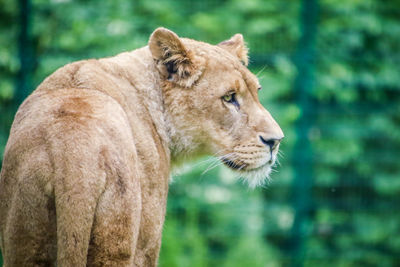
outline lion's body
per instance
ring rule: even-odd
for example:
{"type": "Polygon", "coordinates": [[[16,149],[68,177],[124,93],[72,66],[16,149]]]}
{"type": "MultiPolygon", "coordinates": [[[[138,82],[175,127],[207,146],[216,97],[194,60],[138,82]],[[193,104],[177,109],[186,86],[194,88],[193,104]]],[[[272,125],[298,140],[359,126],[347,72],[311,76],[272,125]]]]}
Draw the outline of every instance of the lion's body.
{"type": "Polygon", "coordinates": [[[158,133],[153,121],[161,120],[157,103],[157,96],[138,93],[144,90],[152,90],[157,78],[151,70],[151,58],[149,53],[147,64],[135,58],[135,54],[125,54],[122,58],[130,58],[135,63],[128,67],[118,57],[97,61],[83,61],[65,66],[42,83],[39,87],[23,104],[17,113],[5,154],[0,187],[0,222],[3,252],[6,266],[50,266],[57,261],[57,246],[66,246],[65,255],[58,255],[60,260],[68,262],[72,266],[79,266],[87,257],[86,253],[89,242],[93,249],[89,250],[88,265],[107,264],[107,256],[120,266],[132,264],[132,252],[137,248],[136,266],[148,266],[158,253],[161,231],[165,210],[169,173],[169,153],[162,137],[165,133],[158,133]],[[135,75],[149,82],[135,81],[135,75]],[[63,231],[63,227],[70,228],[69,232],[63,231]],[[140,230],[139,239],[134,238],[140,230]],[[154,114],[159,118],[149,119],[154,114]]]}
{"type": "MultiPolygon", "coordinates": [[[[211,150],[200,140],[205,136],[194,126],[195,120],[186,118],[181,113],[192,109],[204,112],[211,111],[193,108],[185,93],[180,93],[168,82],[157,64],[157,52],[146,47],[110,58],[76,62],[63,67],[50,76],[26,99],[17,112],[6,148],[0,179],[0,243],[3,254],[5,267],[16,266],[156,266],[165,214],[171,161],[192,149],[194,154],[207,153],[211,150]]],[[[189,70],[200,73],[191,80],[180,80],[175,83],[190,87],[196,81],[202,84],[216,82],[211,79],[201,79],[200,75],[212,75],[216,81],[228,78],[218,73],[212,74],[212,61],[207,65],[189,70]]],[[[207,50],[210,45],[195,43],[207,50]]],[[[206,102],[208,94],[199,103],[206,102]]],[[[205,128],[204,123],[200,121],[200,127],[205,128]]],[[[202,119],[196,114],[193,118],[202,119]]]]}

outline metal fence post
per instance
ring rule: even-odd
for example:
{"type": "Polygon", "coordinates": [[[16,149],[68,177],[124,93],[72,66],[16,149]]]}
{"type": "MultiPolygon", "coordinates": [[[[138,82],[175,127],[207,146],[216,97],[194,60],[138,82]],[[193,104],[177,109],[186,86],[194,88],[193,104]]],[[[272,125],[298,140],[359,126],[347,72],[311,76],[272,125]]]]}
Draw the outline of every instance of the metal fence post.
{"type": "Polygon", "coordinates": [[[32,82],[32,74],[34,67],[34,55],[32,39],[31,34],[31,0],[19,0],[19,17],[20,31],[19,35],[18,44],[20,63],[20,69],[17,78],[17,82],[16,84],[17,88],[14,100],[17,107],[27,96],[31,92],[32,82]]]}
{"type": "Polygon", "coordinates": [[[295,58],[295,63],[298,71],[294,86],[294,93],[298,104],[301,111],[301,115],[298,120],[296,126],[297,140],[294,149],[294,166],[295,174],[293,188],[293,205],[295,209],[295,215],[290,246],[292,249],[292,266],[303,266],[305,255],[305,244],[309,233],[310,219],[310,214],[312,207],[312,185],[313,181],[312,174],[312,151],[309,137],[309,133],[313,123],[312,114],[312,104],[310,98],[313,85],[313,75],[315,56],[315,39],[317,28],[317,0],[302,0],[300,22],[301,30],[301,34],[295,58]]]}
{"type": "MultiPolygon", "coordinates": [[[[32,75],[34,68],[34,60],[33,45],[31,37],[31,0],[19,0],[19,25],[20,29],[18,43],[18,49],[20,61],[20,69],[17,76],[16,85],[16,90],[14,98],[12,104],[10,102],[11,108],[5,108],[8,114],[11,109],[13,114],[14,114],[18,107],[22,102],[29,94],[32,88],[32,75]]],[[[0,266],[3,266],[3,260],[1,250],[0,253],[0,266]]],[[[0,158],[0,167],[2,163],[0,158]]]]}

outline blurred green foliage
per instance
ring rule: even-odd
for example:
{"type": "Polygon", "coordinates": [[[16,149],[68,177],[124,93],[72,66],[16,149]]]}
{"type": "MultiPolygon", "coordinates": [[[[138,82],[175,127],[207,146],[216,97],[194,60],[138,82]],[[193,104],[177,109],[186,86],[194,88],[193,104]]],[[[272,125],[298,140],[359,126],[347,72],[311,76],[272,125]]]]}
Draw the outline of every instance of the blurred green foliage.
{"type": "MultiPolygon", "coordinates": [[[[159,266],[286,266],[292,262],[291,231],[295,215],[293,191],[302,189],[293,186],[296,161],[301,160],[309,163],[313,176],[309,220],[304,231],[305,239],[305,266],[396,266],[400,260],[400,163],[400,6],[400,0],[350,0],[346,1],[320,0],[315,44],[316,52],[309,103],[311,126],[304,135],[311,144],[311,154],[305,159],[296,158],[295,144],[303,142],[294,126],[303,113],[303,107],[297,103],[293,86],[298,71],[294,63],[294,56],[301,32],[299,15],[302,3],[298,0],[283,1],[275,0],[209,0],[199,1],[177,0],[152,1],[140,0],[133,1],[123,0],[104,1],[86,0],[34,0],[32,4],[31,31],[34,61],[31,90],[57,68],[69,62],[81,59],[107,56],[146,45],[150,33],[158,26],[169,27],[181,36],[217,43],[238,32],[242,33],[250,48],[251,68],[259,77],[264,89],[260,93],[260,100],[280,124],[287,136],[280,147],[284,154],[270,184],[265,188],[250,191],[242,185],[234,174],[224,168],[216,168],[201,174],[208,166],[207,162],[185,166],[176,172],[170,191],[159,266]]],[[[16,107],[15,98],[18,73],[21,67],[18,52],[18,1],[0,0],[0,150],[1,158],[16,107]]]]}

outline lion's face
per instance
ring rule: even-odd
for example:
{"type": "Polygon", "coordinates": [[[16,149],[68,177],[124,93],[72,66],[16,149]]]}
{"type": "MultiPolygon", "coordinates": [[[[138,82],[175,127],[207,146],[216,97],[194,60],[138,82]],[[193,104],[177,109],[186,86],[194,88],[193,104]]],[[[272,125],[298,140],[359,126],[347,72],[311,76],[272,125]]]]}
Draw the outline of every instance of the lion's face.
{"type": "Polygon", "coordinates": [[[210,154],[218,157],[226,166],[239,172],[246,178],[250,186],[254,187],[263,183],[268,176],[275,162],[283,132],[267,110],[259,103],[258,92],[261,88],[257,78],[247,68],[247,53],[241,35],[236,35],[231,39],[215,46],[187,39],[180,39],[170,31],[164,29],[157,37],[157,30],[150,39],[150,48],[153,54],[158,61],[158,66],[164,80],[164,95],[170,128],[171,144],[171,149],[176,156],[187,155],[210,154]],[[155,44],[152,48],[152,38],[155,44]]]}

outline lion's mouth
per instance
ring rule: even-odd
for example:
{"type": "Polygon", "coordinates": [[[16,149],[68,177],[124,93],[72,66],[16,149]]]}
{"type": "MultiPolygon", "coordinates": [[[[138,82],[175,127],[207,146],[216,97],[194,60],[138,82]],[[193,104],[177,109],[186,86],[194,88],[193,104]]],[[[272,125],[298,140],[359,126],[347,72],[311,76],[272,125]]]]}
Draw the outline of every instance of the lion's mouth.
{"type": "Polygon", "coordinates": [[[251,172],[256,172],[262,170],[266,168],[270,168],[274,163],[274,160],[270,160],[266,163],[261,165],[254,168],[249,168],[248,164],[241,162],[236,162],[227,158],[222,158],[221,161],[228,167],[236,171],[251,172]]]}
{"type": "Polygon", "coordinates": [[[222,158],[222,162],[228,167],[234,170],[242,170],[246,168],[247,166],[247,164],[241,163],[237,163],[233,161],[228,159],[229,158],[222,158]]]}

